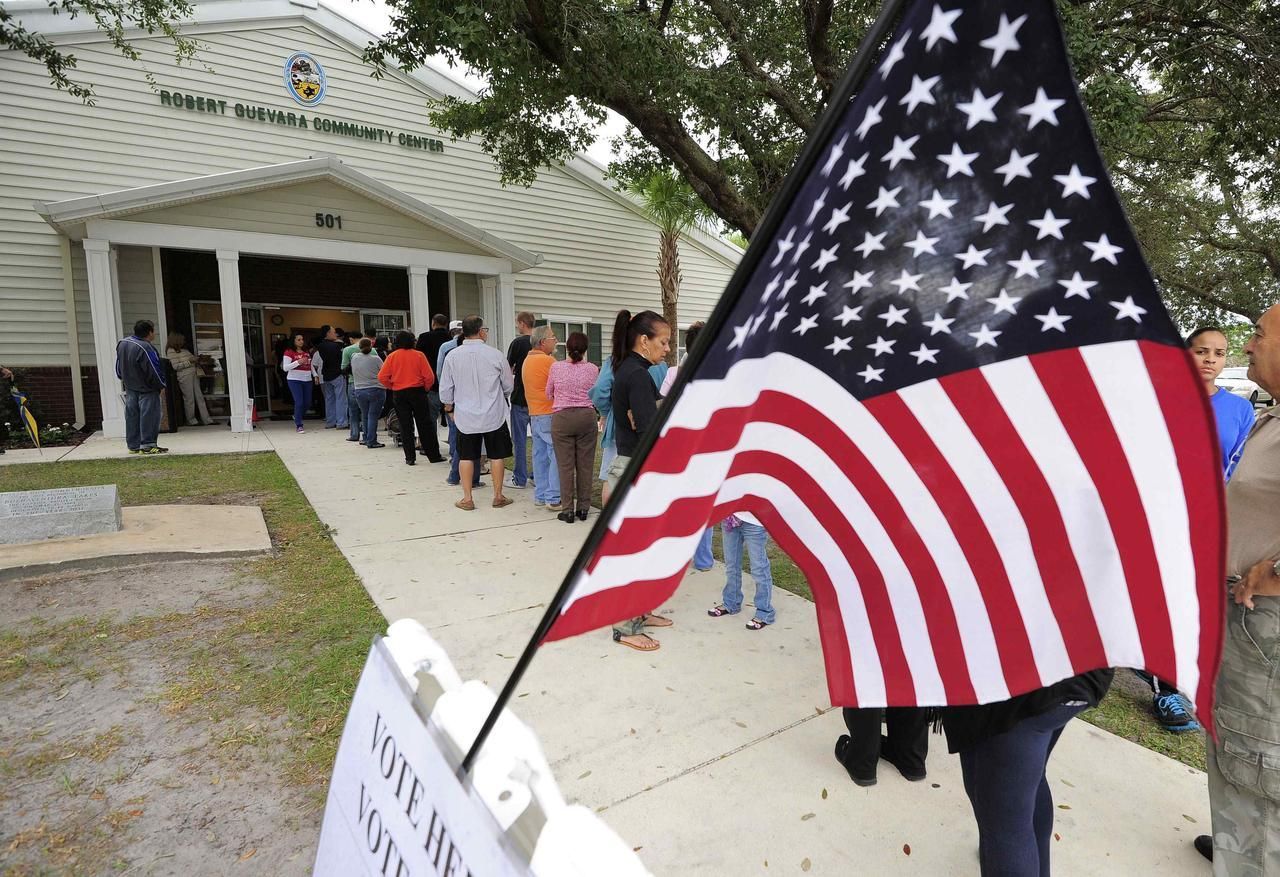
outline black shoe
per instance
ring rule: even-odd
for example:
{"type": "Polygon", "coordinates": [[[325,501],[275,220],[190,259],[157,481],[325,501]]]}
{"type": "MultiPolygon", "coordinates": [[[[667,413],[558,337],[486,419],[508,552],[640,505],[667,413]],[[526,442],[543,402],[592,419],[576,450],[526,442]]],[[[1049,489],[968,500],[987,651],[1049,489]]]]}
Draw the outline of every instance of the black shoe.
{"type": "Polygon", "coordinates": [[[406,465],[413,466],[417,465],[416,464],[416,460],[412,459],[406,459],[406,465]]]}
{"type": "Polygon", "coordinates": [[[434,463],[433,464],[446,462],[446,458],[442,457],[438,457],[432,458],[429,457],[428,459],[430,463],[434,463]]]}
{"type": "Polygon", "coordinates": [[[567,510],[559,513],[557,517],[559,520],[570,524],[575,522],[575,516],[573,512],[567,510]]]}
{"type": "Polygon", "coordinates": [[[355,437],[348,437],[345,441],[352,442],[359,442],[361,438],[355,437]]]}
{"type": "Polygon", "coordinates": [[[905,779],[911,782],[918,782],[924,780],[927,776],[927,772],[923,767],[907,769],[901,764],[899,759],[891,754],[887,737],[881,736],[880,758],[894,766],[905,779]]]}
{"type": "Polygon", "coordinates": [[[1194,838],[1193,843],[1194,848],[1205,858],[1211,862],[1213,859],[1213,841],[1211,836],[1207,835],[1200,835],[1194,838]]]}
{"type": "Polygon", "coordinates": [[[576,514],[577,520],[582,521],[586,521],[588,517],[588,512],[584,509],[577,509],[576,514]]]}
{"type": "Polygon", "coordinates": [[[877,785],[877,779],[874,773],[869,776],[858,776],[849,768],[844,759],[851,740],[850,735],[840,735],[835,745],[835,756],[837,760],[844,768],[854,783],[862,788],[877,785]]]}
{"type": "Polygon", "coordinates": [[[371,449],[375,449],[382,448],[386,447],[386,445],[379,442],[375,442],[374,444],[365,446],[371,449]]]}

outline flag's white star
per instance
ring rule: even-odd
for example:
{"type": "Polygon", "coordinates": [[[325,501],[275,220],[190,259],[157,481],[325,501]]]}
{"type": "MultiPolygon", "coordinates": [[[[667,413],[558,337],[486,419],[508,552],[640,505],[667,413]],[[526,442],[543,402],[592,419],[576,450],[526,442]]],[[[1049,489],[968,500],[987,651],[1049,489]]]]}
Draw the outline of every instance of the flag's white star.
{"type": "Polygon", "coordinates": [[[877,336],[876,341],[871,344],[867,345],[867,349],[872,350],[874,355],[877,356],[892,354],[894,347],[896,344],[896,339],[885,339],[881,336],[877,336]]]}
{"type": "Polygon", "coordinates": [[[841,207],[833,209],[831,215],[828,220],[824,225],[822,229],[825,233],[830,234],[834,232],[840,225],[849,220],[849,212],[852,206],[852,201],[841,207]]]}
{"type": "Polygon", "coordinates": [[[937,237],[928,237],[924,235],[923,231],[918,231],[915,239],[904,244],[904,247],[911,249],[914,257],[919,257],[922,253],[937,254],[934,245],[941,239],[937,237]]]}
{"type": "Polygon", "coordinates": [[[1108,237],[1105,233],[1100,236],[1099,240],[1093,242],[1085,241],[1084,246],[1090,250],[1092,254],[1090,262],[1105,260],[1114,265],[1118,264],[1115,255],[1123,251],[1123,248],[1110,243],[1108,237]]]}
{"type": "Polygon", "coordinates": [[[883,187],[879,187],[878,197],[867,205],[868,209],[875,209],[876,216],[880,216],[887,208],[895,208],[900,206],[896,196],[902,187],[896,187],[891,190],[887,190],[883,187]]]}
{"type": "Polygon", "coordinates": [[[1016,19],[1011,23],[1003,12],[1000,16],[997,33],[979,42],[979,46],[993,50],[992,67],[997,67],[1006,52],[1020,50],[1021,46],[1015,37],[1017,32],[1027,18],[1025,14],[1016,19]]]}
{"type": "Polygon", "coordinates": [[[1008,162],[996,168],[995,171],[1004,175],[1003,185],[1008,185],[1013,179],[1021,177],[1026,178],[1031,178],[1029,167],[1030,163],[1038,157],[1039,153],[1032,153],[1025,156],[1021,155],[1017,149],[1012,149],[1008,162]]]}
{"type": "Polygon", "coordinates": [[[827,296],[826,286],[828,282],[824,282],[816,286],[811,285],[807,294],[802,298],[803,304],[811,306],[819,299],[827,296]]]}
{"type": "Polygon", "coordinates": [[[771,332],[776,331],[781,322],[785,319],[788,314],[788,306],[784,303],[783,307],[776,311],[773,315],[770,327],[771,332]]]}
{"type": "Polygon", "coordinates": [[[914,160],[916,156],[911,148],[919,138],[918,134],[904,140],[896,136],[890,151],[883,156],[882,161],[888,161],[892,171],[901,160],[914,160]]]}
{"type": "Polygon", "coordinates": [[[934,189],[932,197],[926,200],[918,202],[920,206],[926,207],[929,211],[929,220],[941,215],[952,219],[952,214],[950,208],[956,204],[957,200],[944,198],[938,190],[934,189]]]}
{"type": "Polygon", "coordinates": [[[962,261],[962,268],[966,269],[976,265],[987,266],[986,256],[991,252],[991,249],[977,250],[971,243],[966,252],[954,254],[956,258],[962,261]]]}
{"type": "Polygon", "coordinates": [[[962,10],[958,9],[944,11],[936,3],[933,7],[931,19],[928,25],[921,34],[920,39],[926,41],[926,50],[931,50],[939,40],[944,40],[954,43],[958,41],[952,26],[955,21],[960,17],[962,10]]]}
{"type": "Polygon", "coordinates": [[[998,330],[990,330],[987,324],[983,324],[977,332],[970,332],[966,334],[975,339],[975,348],[979,348],[985,345],[997,347],[995,339],[1003,333],[998,330]]]}
{"type": "Polygon", "coordinates": [[[1053,237],[1059,240],[1063,240],[1062,229],[1065,225],[1070,224],[1071,220],[1057,218],[1051,209],[1047,209],[1042,219],[1028,221],[1028,224],[1038,229],[1037,240],[1047,237],[1053,237]]]}
{"type": "Polygon", "coordinates": [[[971,168],[972,161],[977,157],[979,153],[964,153],[957,142],[953,144],[953,148],[950,154],[936,156],[939,160],[946,164],[948,169],[947,174],[948,179],[958,173],[972,177],[974,174],[971,168]]]}
{"type": "Polygon", "coordinates": [[[986,301],[994,306],[993,315],[998,314],[1002,312],[1006,312],[1012,315],[1016,314],[1016,310],[1015,305],[1022,299],[1019,297],[1013,297],[1008,294],[1006,290],[1002,288],[998,296],[986,298],[986,301]]]}
{"type": "Polygon", "coordinates": [[[1090,185],[1096,182],[1096,178],[1084,175],[1080,171],[1077,165],[1073,164],[1067,175],[1054,175],[1053,179],[1064,187],[1062,195],[1064,199],[1074,194],[1078,194],[1087,199],[1091,198],[1088,189],[1090,185]]]}
{"type": "Polygon", "coordinates": [[[938,291],[947,294],[947,303],[957,299],[968,299],[968,290],[973,284],[972,282],[962,283],[954,275],[950,283],[939,288],[938,291]]]}
{"type": "Polygon", "coordinates": [[[890,304],[887,311],[877,316],[881,319],[886,321],[886,329],[896,324],[907,325],[906,315],[911,311],[905,308],[898,308],[890,304]]]}
{"type": "Polygon", "coordinates": [[[1065,333],[1066,331],[1065,323],[1073,318],[1069,315],[1059,314],[1054,307],[1051,307],[1047,313],[1034,315],[1036,319],[1042,323],[1042,333],[1047,331],[1054,330],[1065,333]]]}
{"type": "Polygon", "coordinates": [[[904,59],[905,55],[904,46],[912,34],[911,30],[907,30],[899,40],[891,46],[890,50],[886,56],[880,67],[880,75],[886,80],[890,72],[897,63],[904,59]]]}
{"type": "Polygon", "coordinates": [[[924,80],[913,74],[911,87],[907,94],[898,103],[908,106],[906,111],[908,115],[921,103],[937,105],[932,93],[933,88],[940,80],[941,76],[934,76],[924,80]]]}
{"type": "Polygon", "coordinates": [[[834,319],[840,321],[842,326],[847,326],[848,323],[854,321],[861,321],[861,312],[863,309],[861,306],[854,308],[847,306],[843,306],[841,314],[834,319]]]}
{"type": "Polygon", "coordinates": [[[950,325],[956,320],[953,318],[944,318],[941,314],[936,312],[934,317],[930,321],[926,321],[922,324],[930,329],[930,336],[941,333],[951,335],[950,325]]]}
{"type": "Polygon", "coordinates": [[[853,273],[853,279],[844,284],[844,288],[849,289],[851,295],[856,294],[859,290],[872,287],[871,279],[875,272],[859,272],[855,270],[853,273]]]}
{"type": "Polygon", "coordinates": [[[1011,203],[1003,206],[998,206],[993,200],[986,212],[974,217],[974,221],[983,223],[983,233],[987,232],[996,225],[1008,225],[1007,213],[1015,206],[1011,203]]]}
{"type": "Polygon", "coordinates": [[[868,232],[864,232],[864,239],[863,243],[853,249],[862,252],[863,259],[867,257],[874,251],[880,251],[885,249],[882,242],[888,232],[883,232],[877,235],[873,235],[868,232]]]}
{"type": "Polygon", "coordinates": [[[803,336],[810,330],[816,328],[818,324],[818,320],[814,317],[810,316],[801,317],[799,324],[791,332],[797,333],[803,336]]]}
{"type": "Polygon", "coordinates": [[[767,316],[766,312],[762,311],[753,318],[749,334],[753,337],[755,335],[767,316]]]}
{"type": "Polygon", "coordinates": [[[1038,88],[1033,103],[1021,107],[1017,112],[1028,116],[1028,129],[1033,129],[1039,122],[1044,121],[1054,126],[1058,125],[1056,111],[1064,105],[1065,101],[1061,99],[1054,99],[1048,98],[1043,88],[1038,88]]]}
{"type": "Polygon", "coordinates": [[[848,163],[844,174],[839,181],[839,184],[846,192],[853,180],[865,174],[864,165],[869,153],[865,153],[856,159],[851,159],[848,163]]]}
{"type": "Polygon", "coordinates": [[[798,270],[792,273],[784,283],[778,297],[781,299],[785,299],[790,291],[796,284],[798,280],[798,270]]]}
{"type": "Polygon", "coordinates": [[[805,251],[809,248],[811,240],[813,236],[813,231],[810,231],[803,240],[798,243],[795,250],[792,255],[791,260],[791,264],[797,264],[805,251]]]}
{"type": "Polygon", "coordinates": [[[1117,309],[1116,320],[1131,318],[1134,322],[1141,323],[1141,315],[1147,313],[1146,309],[1138,306],[1131,296],[1126,298],[1123,302],[1108,302],[1111,306],[1117,309]]]}
{"type": "Polygon", "coordinates": [[[826,197],[830,190],[827,187],[814,202],[811,208],[805,224],[806,226],[811,225],[814,219],[826,204],[826,197]]]}
{"type": "Polygon", "coordinates": [[[912,356],[916,358],[916,364],[920,365],[927,361],[931,363],[937,363],[937,355],[940,349],[933,349],[929,348],[922,342],[918,350],[907,352],[912,356]]]}
{"type": "Polygon", "coordinates": [[[994,105],[1002,98],[1003,93],[999,92],[990,97],[984,96],[980,89],[975,89],[971,101],[957,102],[956,107],[967,116],[966,130],[970,130],[982,122],[996,122],[996,116],[993,111],[994,105]]]}
{"type": "Polygon", "coordinates": [[[782,280],[782,275],[778,273],[766,286],[760,300],[761,303],[768,301],[772,294],[776,291],[782,280]]]}
{"type": "Polygon", "coordinates": [[[776,267],[782,260],[790,249],[794,247],[794,237],[795,229],[793,226],[784,238],[779,239],[776,241],[779,251],[772,263],[770,267],[776,267]]]}
{"type": "Polygon", "coordinates": [[[838,354],[839,352],[851,350],[851,344],[852,336],[846,337],[841,337],[835,336],[831,344],[825,346],[824,349],[830,350],[833,354],[838,354]]]}
{"type": "Polygon", "coordinates": [[[829,176],[833,168],[843,155],[845,145],[848,139],[847,131],[831,148],[826,161],[821,171],[823,177],[829,176]]]}
{"type": "Polygon", "coordinates": [[[818,259],[811,265],[811,269],[813,269],[820,273],[825,269],[827,265],[836,260],[836,252],[841,244],[837,243],[829,248],[821,249],[818,259]]]}
{"type": "Polygon", "coordinates": [[[1031,258],[1028,251],[1024,250],[1019,259],[1007,261],[1007,264],[1015,269],[1014,279],[1027,276],[1039,279],[1038,268],[1044,264],[1046,260],[1037,260],[1031,258]]]}
{"type": "Polygon", "coordinates": [[[882,382],[882,375],[885,369],[878,369],[872,368],[869,364],[862,371],[857,373],[858,376],[863,378],[865,384],[873,381],[882,382]]]}
{"type": "Polygon", "coordinates": [[[904,268],[899,278],[889,281],[890,285],[894,285],[898,287],[899,294],[904,294],[908,290],[920,291],[919,280],[924,276],[923,274],[911,275],[904,268]]]}
{"type": "Polygon", "coordinates": [[[742,347],[749,334],[753,320],[749,318],[746,322],[739,326],[733,327],[734,337],[727,347],[731,350],[737,348],[742,347]]]}
{"type": "Polygon", "coordinates": [[[1058,284],[1064,286],[1066,290],[1065,298],[1070,298],[1076,296],[1086,299],[1091,299],[1089,289],[1097,285],[1097,281],[1085,281],[1077,270],[1069,280],[1061,280],[1057,281],[1058,284]]]}
{"type": "Polygon", "coordinates": [[[863,139],[868,131],[882,120],[881,111],[887,101],[887,97],[882,97],[880,101],[868,108],[866,113],[856,132],[860,140],[863,139]]]}

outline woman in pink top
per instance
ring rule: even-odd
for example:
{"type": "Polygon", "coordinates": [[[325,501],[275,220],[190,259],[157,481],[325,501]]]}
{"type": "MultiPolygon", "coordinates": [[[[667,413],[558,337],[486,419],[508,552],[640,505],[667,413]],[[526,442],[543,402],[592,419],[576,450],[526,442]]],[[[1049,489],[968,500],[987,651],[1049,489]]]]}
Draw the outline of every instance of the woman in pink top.
{"type": "Polygon", "coordinates": [[[599,374],[599,368],[584,359],[589,342],[584,332],[570,333],[566,343],[569,359],[554,363],[548,373],[546,395],[552,402],[552,439],[560,480],[563,510],[557,517],[567,523],[586,519],[590,506],[597,436],[596,415],[589,393],[599,374]],[[576,513],[573,507],[576,494],[576,513]]]}

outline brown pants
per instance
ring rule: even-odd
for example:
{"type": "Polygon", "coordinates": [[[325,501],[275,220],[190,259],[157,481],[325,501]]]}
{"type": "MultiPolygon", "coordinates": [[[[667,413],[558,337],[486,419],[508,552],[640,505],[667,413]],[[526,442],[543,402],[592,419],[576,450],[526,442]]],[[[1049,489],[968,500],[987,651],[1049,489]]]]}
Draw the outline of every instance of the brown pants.
{"type": "Polygon", "coordinates": [[[597,435],[595,411],[590,408],[573,408],[554,412],[552,419],[552,439],[558,469],[563,507],[567,510],[573,509],[576,485],[576,509],[589,511],[594,475],[594,466],[597,435]]]}

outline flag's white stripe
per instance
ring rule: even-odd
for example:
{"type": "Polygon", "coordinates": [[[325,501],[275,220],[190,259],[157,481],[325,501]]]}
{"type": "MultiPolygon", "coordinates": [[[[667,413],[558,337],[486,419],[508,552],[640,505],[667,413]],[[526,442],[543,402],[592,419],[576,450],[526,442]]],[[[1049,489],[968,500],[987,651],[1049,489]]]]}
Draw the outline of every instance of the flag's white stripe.
{"type": "Polygon", "coordinates": [[[1178,472],[1176,454],[1153,385],[1137,377],[1148,373],[1137,341],[1123,341],[1086,347],[1080,350],[1120,440],[1129,468],[1133,472],[1152,536],[1170,616],[1175,648],[1177,683],[1194,697],[1198,687],[1199,606],[1189,516],[1182,480],[1169,474],[1178,472]]]}
{"type": "Polygon", "coordinates": [[[1024,358],[1016,358],[981,367],[982,372],[1037,464],[1052,492],[1085,583],[1090,606],[1111,666],[1142,666],[1142,647],[1117,546],[1097,489],[1030,362],[1024,358]]]}
{"type": "Polygon", "coordinates": [[[1003,563],[1028,636],[1040,678],[1045,685],[1072,676],[1074,672],[1061,631],[1047,596],[1026,525],[1002,478],[938,381],[927,381],[902,390],[901,394],[963,486],[977,509],[1003,563]]]}
{"type": "MultiPolygon", "coordinates": [[[[772,505],[814,555],[832,580],[847,641],[860,702],[872,705],[885,703],[885,689],[882,669],[858,582],[840,548],[802,500],[783,482],[764,474],[739,475],[722,483],[716,502],[733,502],[748,494],[761,497],[772,505]]],[[[644,579],[659,579],[678,573],[692,556],[701,531],[689,537],[659,539],[638,553],[603,557],[591,575],[581,575],[575,585],[572,598],[563,607],[562,614],[577,600],[637,580],[637,570],[643,570],[644,579]]],[[[646,490],[659,489],[659,481],[651,480],[646,490]]],[[[939,682],[932,703],[937,703],[936,694],[942,692],[939,682]]],[[[728,458],[727,454],[707,455],[728,458]]],[[[640,492],[638,485],[630,493],[640,492]]]]}

